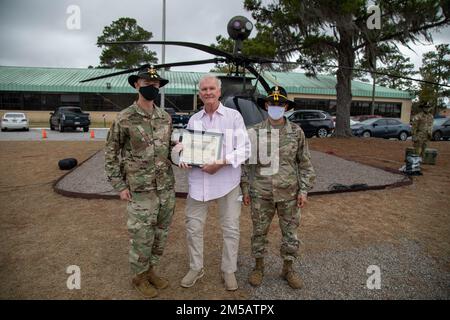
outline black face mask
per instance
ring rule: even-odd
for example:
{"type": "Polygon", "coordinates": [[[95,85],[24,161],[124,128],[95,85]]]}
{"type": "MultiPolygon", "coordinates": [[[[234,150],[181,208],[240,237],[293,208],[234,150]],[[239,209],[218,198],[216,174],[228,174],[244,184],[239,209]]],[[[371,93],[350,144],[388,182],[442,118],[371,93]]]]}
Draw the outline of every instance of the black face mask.
{"type": "Polygon", "coordinates": [[[139,93],[147,100],[154,100],[158,97],[159,91],[159,89],[151,85],[143,87],[141,87],[139,89],[139,93]]]}

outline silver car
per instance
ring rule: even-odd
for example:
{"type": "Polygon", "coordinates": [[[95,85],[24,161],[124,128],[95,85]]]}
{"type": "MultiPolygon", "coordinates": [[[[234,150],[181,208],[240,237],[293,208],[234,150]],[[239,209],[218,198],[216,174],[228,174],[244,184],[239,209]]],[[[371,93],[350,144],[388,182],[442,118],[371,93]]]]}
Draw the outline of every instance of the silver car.
{"type": "Polygon", "coordinates": [[[369,137],[392,138],[397,138],[400,140],[405,141],[411,134],[411,125],[402,123],[399,119],[389,118],[371,118],[358,123],[351,126],[352,134],[355,136],[369,137]]]}
{"type": "Polygon", "coordinates": [[[450,119],[448,118],[437,118],[439,119],[434,119],[433,126],[433,131],[432,136],[433,140],[438,141],[442,139],[446,140],[450,140],[450,119]]]}
{"type": "Polygon", "coordinates": [[[15,129],[16,130],[22,130],[29,131],[29,122],[25,114],[24,113],[14,112],[8,112],[3,115],[3,116],[1,120],[1,131],[11,130],[15,129]]]}

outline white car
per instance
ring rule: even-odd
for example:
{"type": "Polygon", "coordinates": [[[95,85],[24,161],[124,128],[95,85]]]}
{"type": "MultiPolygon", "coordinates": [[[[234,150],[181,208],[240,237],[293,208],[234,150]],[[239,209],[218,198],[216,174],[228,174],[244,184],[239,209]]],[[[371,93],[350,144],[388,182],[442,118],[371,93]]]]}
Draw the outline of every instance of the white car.
{"type": "Polygon", "coordinates": [[[25,114],[24,113],[14,112],[8,112],[3,115],[3,116],[1,120],[1,131],[5,131],[11,129],[17,129],[29,131],[29,122],[25,114]]]}
{"type": "MultiPolygon", "coordinates": [[[[358,121],[356,121],[350,118],[350,126],[357,124],[361,123],[358,121]]],[[[336,118],[335,116],[331,117],[333,118],[333,121],[336,126],[336,118]]]]}

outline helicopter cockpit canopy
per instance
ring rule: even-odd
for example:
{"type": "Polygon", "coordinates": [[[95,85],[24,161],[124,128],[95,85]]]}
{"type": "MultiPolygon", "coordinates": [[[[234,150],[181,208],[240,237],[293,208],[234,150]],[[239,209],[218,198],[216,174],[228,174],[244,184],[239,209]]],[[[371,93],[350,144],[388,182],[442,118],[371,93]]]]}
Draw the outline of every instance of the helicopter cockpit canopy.
{"type": "Polygon", "coordinates": [[[253,97],[241,96],[243,97],[235,96],[228,96],[223,99],[222,102],[223,105],[229,108],[234,109],[240,112],[244,120],[246,127],[254,125],[263,121],[267,118],[267,111],[263,110],[257,105],[256,101],[253,97]]]}

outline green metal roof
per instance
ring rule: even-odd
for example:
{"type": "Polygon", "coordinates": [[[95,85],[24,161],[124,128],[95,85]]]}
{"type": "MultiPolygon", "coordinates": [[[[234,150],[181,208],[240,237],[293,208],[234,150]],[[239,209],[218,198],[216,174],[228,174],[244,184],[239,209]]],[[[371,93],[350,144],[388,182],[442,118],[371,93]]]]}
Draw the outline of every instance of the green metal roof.
{"type": "MultiPolygon", "coordinates": [[[[88,69],[66,68],[26,67],[20,67],[0,66],[0,91],[24,91],[37,92],[102,93],[135,93],[136,91],[127,82],[128,74],[82,83],[79,81],[89,78],[108,74],[114,72],[121,71],[121,69],[88,69]],[[107,83],[111,83],[111,88],[107,89],[107,83]]],[[[171,83],[165,87],[168,94],[193,94],[195,91],[195,86],[202,74],[193,72],[166,72],[166,76],[171,83]]]]}
{"type": "MultiPolygon", "coordinates": [[[[135,93],[134,89],[130,87],[127,81],[128,74],[82,83],[78,82],[91,77],[103,75],[122,70],[118,69],[92,69],[70,68],[26,67],[0,66],[0,91],[54,92],[79,93],[135,93]],[[107,89],[107,83],[111,83],[111,88],[107,89]]],[[[307,77],[302,73],[265,72],[264,76],[270,85],[282,85],[289,94],[307,94],[336,95],[336,78],[332,76],[326,76],[320,75],[316,78],[307,77]]],[[[200,72],[166,71],[165,76],[170,82],[165,87],[166,94],[195,94],[198,81],[206,73],[200,72]]],[[[411,99],[410,93],[403,91],[376,86],[376,97],[407,99],[411,99]]],[[[352,80],[352,94],[356,97],[372,97],[372,84],[352,80]]],[[[262,87],[259,85],[260,90],[263,91],[262,87]]]]}
{"type": "MultiPolygon", "coordinates": [[[[289,94],[301,94],[324,95],[336,95],[336,91],[335,87],[337,81],[335,76],[323,75],[319,75],[316,77],[307,77],[304,73],[286,72],[265,72],[264,77],[273,84],[275,83],[284,87],[289,94]]],[[[376,86],[375,91],[375,97],[406,99],[413,99],[410,92],[398,90],[380,86],[376,86]]],[[[373,84],[354,80],[352,82],[352,95],[355,97],[372,97],[372,85],[373,84]]]]}

